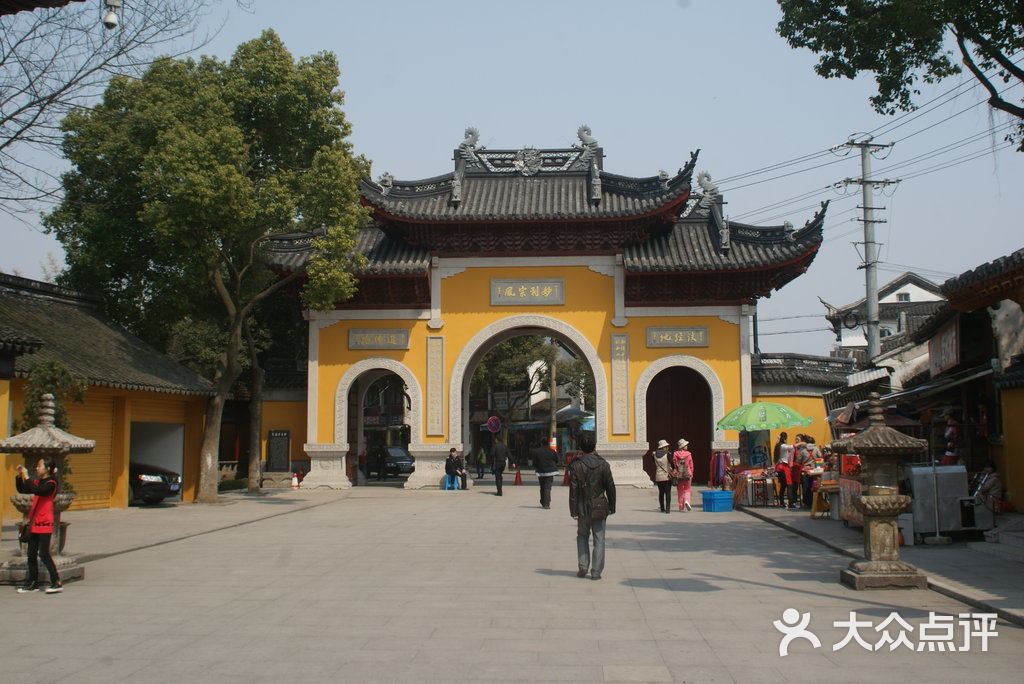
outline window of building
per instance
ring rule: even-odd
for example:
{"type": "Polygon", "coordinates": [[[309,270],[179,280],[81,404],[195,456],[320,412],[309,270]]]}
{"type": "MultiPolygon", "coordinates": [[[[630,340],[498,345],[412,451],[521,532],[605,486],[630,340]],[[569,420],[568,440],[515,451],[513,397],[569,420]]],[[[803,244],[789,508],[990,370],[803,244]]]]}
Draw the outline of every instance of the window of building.
{"type": "Polygon", "coordinates": [[[897,293],[897,302],[910,302],[910,293],[897,293]]]}

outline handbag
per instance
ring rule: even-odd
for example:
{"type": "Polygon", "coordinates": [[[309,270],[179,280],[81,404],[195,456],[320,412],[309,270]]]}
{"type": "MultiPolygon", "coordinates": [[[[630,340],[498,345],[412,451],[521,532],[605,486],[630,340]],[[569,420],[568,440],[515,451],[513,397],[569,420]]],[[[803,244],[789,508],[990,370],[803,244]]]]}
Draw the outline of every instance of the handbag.
{"type": "Polygon", "coordinates": [[[28,543],[31,538],[31,523],[26,522],[20,527],[18,539],[20,543],[28,543]]]}

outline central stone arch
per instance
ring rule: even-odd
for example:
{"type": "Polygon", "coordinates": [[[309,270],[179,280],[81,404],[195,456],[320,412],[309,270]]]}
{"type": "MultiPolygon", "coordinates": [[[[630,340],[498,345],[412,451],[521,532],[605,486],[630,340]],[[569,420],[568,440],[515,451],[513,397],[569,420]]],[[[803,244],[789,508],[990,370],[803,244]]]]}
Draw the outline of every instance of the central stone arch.
{"type": "Polygon", "coordinates": [[[724,431],[717,428],[717,423],[724,415],[724,389],[720,379],[711,367],[701,359],[687,355],[669,355],[658,359],[647,366],[640,375],[636,385],[634,402],[635,436],[638,441],[647,442],[647,391],[652,380],[661,372],[669,368],[678,366],[692,369],[702,376],[710,388],[712,407],[712,431],[713,437],[712,448],[720,449],[730,446],[724,442],[724,431]]]}
{"type": "MultiPolygon", "coordinates": [[[[470,363],[484,347],[498,338],[511,337],[516,329],[546,329],[562,336],[573,343],[587,361],[595,381],[595,411],[598,434],[608,435],[609,425],[607,417],[607,384],[603,364],[590,340],[574,327],[558,319],[542,315],[512,315],[486,326],[470,339],[460,353],[453,367],[449,390],[449,441],[462,448],[464,404],[463,392],[466,372],[470,363]]],[[[599,437],[599,442],[606,441],[599,437]]]]}
{"type": "Polygon", "coordinates": [[[410,402],[410,445],[419,445],[422,441],[422,392],[418,381],[413,373],[403,364],[393,359],[382,357],[373,357],[358,361],[350,366],[341,377],[336,388],[334,406],[334,442],[340,450],[347,450],[349,446],[348,423],[348,393],[352,385],[360,375],[369,371],[382,370],[392,372],[399,376],[406,385],[410,402]]]}

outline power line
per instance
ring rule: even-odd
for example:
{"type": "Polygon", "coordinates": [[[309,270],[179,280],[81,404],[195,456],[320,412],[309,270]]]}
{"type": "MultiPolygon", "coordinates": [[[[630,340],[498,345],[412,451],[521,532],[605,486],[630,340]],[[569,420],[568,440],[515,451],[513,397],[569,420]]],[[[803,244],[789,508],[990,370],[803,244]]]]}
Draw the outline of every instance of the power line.
{"type": "Polygon", "coordinates": [[[794,334],[816,332],[834,332],[834,328],[826,328],[818,328],[794,330],[783,331],[761,332],[758,333],[759,336],[778,335],[783,334],[794,334]]]}

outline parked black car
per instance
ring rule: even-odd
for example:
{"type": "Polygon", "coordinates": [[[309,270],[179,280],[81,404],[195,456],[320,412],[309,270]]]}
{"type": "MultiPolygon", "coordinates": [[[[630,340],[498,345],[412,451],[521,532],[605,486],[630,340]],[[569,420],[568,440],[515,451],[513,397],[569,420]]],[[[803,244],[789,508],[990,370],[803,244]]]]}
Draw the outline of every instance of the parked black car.
{"type": "Polygon", "coordinates": [[[377,447],[371,451],[368,460],[369,467],[378,473],[378,478],[382,475],[385,477],[411,474],[415,469],[414,460],[405,448],[398,446],[389,446],[385,447],[377,447]]]}
{"type": "Polygon", "coordinates": [[[149,505],[158,504],[166,498],[180,495],[181,485],[181,478],[179,474],[165,468],[131,461],[129,470],[130,474],[131,495],[132,501],[140,501],[149,505]]]}

